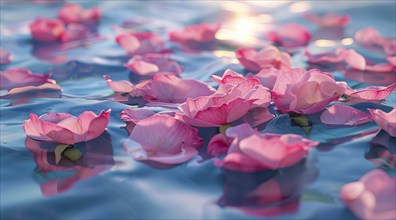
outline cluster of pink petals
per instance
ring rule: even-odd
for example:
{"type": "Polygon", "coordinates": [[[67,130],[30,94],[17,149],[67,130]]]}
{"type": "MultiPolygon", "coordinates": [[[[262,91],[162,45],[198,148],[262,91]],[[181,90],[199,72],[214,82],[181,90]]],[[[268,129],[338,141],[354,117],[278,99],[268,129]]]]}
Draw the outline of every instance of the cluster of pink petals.
{"type": "Polygon", "coordinates": [[[382,100],[386,98],[394,91],[396,87],[396,83],[394,83],[388,86],[370,86],[365,88],[359,89],[354,90],[348,87],[346,87],[346,89],[345,94],[349,96],[349,97],[356,98],[364,100],[377,101],[382,100]]]}
{"type": "MultiPolygon", "coordinates": [[[[247,79],[240,75],[228,69],[224,74],[222,78],[214,77],[213,79],[220,84],[219,88],[214,94],[207,96],[203,96],[193,99],[190,98],[178,108],[182,111],[178,115],[182,120],[194,126],[203,127],[219,127],[223,125],[228,124],[242,117],[250,110],[256,107],[267,107],[270,102],[271,96],[267,88],[262,86],[259,80],[253,78],[247,79]]],[[[272,116],[267,118],[269,119],[273,117],[272,116]]]]}
{"type": "Polygon", "coordinates": [[[294,68],[294,69],[280,71],[272,91],[274,102],[278,110],[282,113],[294,112],[300,114],[310,114],[318,112],[324,109],[329,103],[338,99],[343,94],[345,90],[344,86],[339,84],[335,81],[333,76],[327,73],[314,69],[307,71],[303,69],[294,68]]]}
{"type": "Polygon", "coordinates": [[[52,42],[65,42],[84,39],[90,36],[91,34],[86,26],[82,24],[75,23],[69,24],[65,26],[64,22],[58,19],[37,18],[29,26],[32,37],[36,41],[49,43],[52,42]]]}
{"type": "Polygon", "coordinates": [[[136,109],[125,108],[121,113],[121,120],[128,123],[135,123],[135,124],[141,120],[142,120],[156,114],[156,113],[148,109],[144,109],[140,108],[136,109]]]}
{"type": "Polygon", "coordinates": [[[90,9],[85,10],[80,4],[67,4],[62,7],[58,13],[58,18],[65,22],[66,23],[87,23],[94,22],[99,20],[101,16],[101,13],[99,9],[95,7],[90,9]]]}
{"type": "Polygon", "coordinates": [[[189,79],[182,79],[174,75],[164,74],[158,74],[148,80],[138,84],[134,85],[128,81],[124,80],[116,82],[112,81],[109,76],[105,75],[106,80],[109,86],[113,91],[121,93],[128,93],[132,96],[141,96],[152,105],[163,103],[181,103],[185,102],[189,98],[195,98],[200,96],[204,96],[212,94],[214,89],[207,85],[207,84],[197,80],[189,79]]]}
{"type": "Polygon", "coordinates": [[[310,41],[312,37],[311,36],[309,32],[304,26],[295,23],[291,23],[279,27],[276,31],[271,31],[267,33],[267,39],[271,42],[276,43],[282,46],[282,47],[289,48],[306,46],[310,41]]]}
{"type": "Polygon", "coordinates": [[[39,86],[45,83],[51,83],[54,81],[50,79],[51,74],[33,74],[29,69],[23,68],[11,68],[4,71],[0,71],[0,90],[11,90],[15,88],[19,88],[29,86],[39,86]]]}
{"type": "Polygon", "coordinates": [[[146,54],[144,55],[136,55],[131,58],[125,65],[129,70],[135,73],[143,76],[146,75],[153,75],[160,72],[164,72],[168,73],[179,74],[182,72],[182,68],[180,67],[178,63],[170,59],[167,54],[146,54]]]}
{"type": "Polygon", "coordinates": [[[9,51],[3,50],[5,49],[0,48],[0,64],[7,64],[11,62],[12,58],[12,53],[9,51]]]}
{"type": "Polygon", "coordinates": [[[350,16],[348,15],[343,15],[343,16],[333,13],[327,13],[321,16],[316,14],[309,13],[305,13],[304,16],[307,20],[319,26],[326,27],[343,27],[348,25],[350,18],[350,16]]]}
{"type": "Polygon", "coordinates": [[[396,38],[394,37],[390,38],[382,37],[378,31],[372,28],[365,28],[355,33],[355,39],[359,44],[367,46],[373,46],[382,47],[385,53],[389,55],[395,55],[396,53],[396,38]]]}
{"type": "Polygon", "coordinates": [[[131,32],[127,33],[119,34],[115,39],[118,45],[120,46],[130,54],[135,54],[156,53],[162,52],[166,49],[165,47],[165,43],[162,38],[157,35],[153,33],[147,32],[131,32]]]}
{"type": "Polygon", "coordinates": [[[351,212],[361,219],[367,220],[374,219],[388,219],[386,220],[394,219],[396,215],[396,202],[395,198],[396,188],[396,178],[388,176],[383,170],[374,170],[364,175],[359,181],[346,184],[340,189],[340,199],[344,202],[351,212]]]}
{"type": "Polygon", "coordinates": [[[365,123],[371,120],[370,115],[350,106],[339,104],[335,104],[327,109],[321,114],[320,119],[322,123],[333,125],[340,125],[357,126],[365,123]]]}
{"type": "Polygon", "coordinates": [[[137,160],[148,160],[166,164],[177,164],[185,162],[189,160],[198,154],[197,148],[203,144],[203,139],[198,136],[198,130],[168,115],[155,114],[147,118],[138,121],[130,134],[129,138],[124,143],[124,149],[137,160]]]}
{"type": "Polygon", "coordinates": [[[237,126],[227,129],[226,133],[226,137],[217,135],[212,139],[208,146],[209,153],[213,155],[220,155],[226,150],[226,155],[222,161],[216,161],[216,165],[232,170],[242,172],[255,172],[269,169],[274,170],[291,166],[303,159],[308,153],[309,149],[318,145],[318,142],[312,141],[295,134],[270,134],[272,133],[261,134],[256,130],[247,124],[242,124],[237,126]]]}
{"type": "Polygon", "coordinates": [[[331,51],[319,54],[312,54],[306,49],[304,50],[304,54],[307,58],[310,63],[338,63],[345,62],[351,67],[362,71],[383,72],[388,72],[392,71],[396,69],[396,67],[393,63],[394,61],[392,57],[387,58],[388,63],[371,64],[360,54],[353,49],[347,50],[343,48],[338,48],[334,51],[331,51]]]}
{"type": "Polygon", "coordinates": [[[273,68],[280,69],[291,69],[291,58],[289,54],[284,52],[280,52],[279,49],[274,46],[267,46],[260,50],[259,52],[254,49],[250,48],[246,48],[240,49],[236,51],[236,56],[239,61],[244,68],[251,71],[257,72],[263,69],[273,68]]]}
{"type": "Polygon", "coordinates": [[[202,24],[188,26],[183,28],[182,30],[177,31],[173,31],[169,33],[169,37],[171,41],[178,42],[178,43],[186,45],[192,43],[204,43],[211,42],[215,40],[215,36],[217,32],[220,28],[220,24],[216,23],[214,24],[204,23],[200,23],[202,24]]]}
{"type": "Polygon", "coordinates": [[[56,142],[66,144],[72,144],[91,140],[97,137],[103,133],[108,123],[111,111],[110,109],[106,111],[101,111],[99,115],[97,115],[90,111],[85,111],[79,117],[75,117],[67,113],[48,113],[39,117],[34,114],[30,114],[30,118],[24,122],[23,127],[27,136],[35,140],[56,142]]]}
{"type": "Polygon", "coordinates": [[[393,109],[393,110],[387,113],[381,110],[377,109],[367,109],[370,111],[371,117],[377,124],[380,128],[384,130],[390,135],[394,137],[396,137],[396,108],[393,109]]]}

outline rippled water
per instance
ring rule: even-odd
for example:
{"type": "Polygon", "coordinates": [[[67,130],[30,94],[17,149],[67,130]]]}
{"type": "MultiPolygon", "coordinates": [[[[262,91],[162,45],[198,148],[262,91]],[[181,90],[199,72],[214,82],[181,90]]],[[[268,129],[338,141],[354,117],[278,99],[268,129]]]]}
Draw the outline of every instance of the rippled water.
{"type": "MultiPolygon", "coordinates": [[[[107,86],[101,75],[109,74],[113,80],[129,79],[136,83],[140,79],[121,66],[128,59],[123,50],[114,41],[115,32],[111,27],[126,20],[138,22],[134,29],[155,32],[166,38],[166,32],[193,23],[221,21],[224,25],[215,51],[189,52],[181,50],[176,44],[167,43],[174,52],[172,58],[180,63],[184,70],[182,78],[192,78],[210,82],[210,74],[220,74],[228,68],[244,72],[237,63],[232,52],[243,46],[257,47],[263,44],[265,31],[277,24],[296,22],[306,25],[315,36],[309,47],[313,52],[328,48],[315,41],[321,39],[339,40],[352,37],[358,29],[370,26],[374,27],[385,36],[395,36],[396,5],[395,1],[315,1],[294,3],[285,1],[255,1],[242,3],[225,1],[79,1],[86,7],[99,6],[103,12],[103,18],[96,28],[102,38],[83,43],[74,42],[58,46],[35,45],[30,39],[27,27],[29,21],[38,16],[54,17],[62,3],[33,4],[28,1],[1,1],[1,47],[14,52],[14,61],[10,64],[1,66],[1,70],[13,67],[26,67],[37,73],[52,73],[54,78],[63,89],[62,98],[39,98],[1,99],[1,189],[1,219],[122,219],[218,219],[222,218],[249,219],[355,219],[338,198],[339,189],[343,184],[354,181],[376,166],[381,166],[390,173],[394,173],[395,140],[383,133],[377,134],[378,128],[373,121],[358,127],[327,126],[319,123],[318,114],[310,116],[313,122],[311,138],[321,142],[320,146],[312,150],[307,159],[292,167],[275,171],[246,174],[221,170],[213,165],[213,159],[206,155],[206,144],[200,150],[200,155],[188,162],[177,166],[167,167],[137,162],[123,151],[122,142],[128,137],[118,113],[126,107],[136,107],[138,103],[122,104],[115,101],[120,99],[107,86]],[[22,123],[33,113],[40,115],[47,112],[67,112],[77,115],[86,110],[97,112],[112,108],[111,118],[107,131],[95,140],[75,146],[83,153],[83,158],[76,163],[65,160],[56,165],[52,145],[27,139],[22,128],[22,123]],[[327,30],[318,28],[304,20],[299,12],[310,10],[314,12],[324,12],[330,10],[342,14],[350,14],[352,19],[346,29],[327,30]],[[369,143],[376,136],[375,143],[369,143]]],[[[333,71],[335,77],[357,88],[373,85],[387,85],[396,81],[394,73],[370,73],[333,71]]],[[[306,134],[301,128],[291,125],[288,115],[282,115],[261,128],[265,132],[306,134]]],[[[363,110],[371,106],[389,111],[396,101],[394,93],[381,103],[361,103],[353,106],[363,110]]],[[[383,59],[383,55],[352,44],[350,46],[374,61],[383,59]]],[[[293,66],[309,68],[298,50],[293,57],[293,66]]],[[[216,133],[215,129],[200,129],[200,135],[207,141],[216,133]]]]}

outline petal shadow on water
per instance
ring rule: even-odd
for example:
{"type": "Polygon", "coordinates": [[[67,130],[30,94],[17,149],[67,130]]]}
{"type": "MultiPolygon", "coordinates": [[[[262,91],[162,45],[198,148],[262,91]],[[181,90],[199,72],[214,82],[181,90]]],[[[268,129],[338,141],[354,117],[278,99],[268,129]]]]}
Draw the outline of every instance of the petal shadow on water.
{"type": "Polygon", "coordinates": [[[114,165],[112,144],[110,135],[106,130],[101,136],[88,142],[75,144],[72,148],[80,152],[82,155],[74,160],[70,159],[63,153],[59,159],[56,154],[56,149],[59,144],[54,142],[37,141],[30,138],[26,138],[25,145],[28,150],[32,153],[37,166],[34,173],[34,177],[40,184],[42,194],[46,196],[54,195],[68,191],[73,185],[80,181],[96,175],[109,169],[114,165]]]}
{"type": "Polygon", "coordinates": [[[389,135],[386,131],[382,130],[378,132],[378,134],[368,143],[370,143],[370,147],[365,154],[365,158],[370,161],[377,167],[382,167],[386,169],[395,169],[396,161],[396,137],[393,137],[389,135]]]}

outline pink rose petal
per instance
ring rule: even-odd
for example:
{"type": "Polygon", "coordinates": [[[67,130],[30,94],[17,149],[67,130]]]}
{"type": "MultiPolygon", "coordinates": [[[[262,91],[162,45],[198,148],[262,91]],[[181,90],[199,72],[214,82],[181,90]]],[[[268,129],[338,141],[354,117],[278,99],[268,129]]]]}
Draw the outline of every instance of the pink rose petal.
{"type": "Polygon", "coordinates": [[[390,135],[394,137],[396,137],[396,108],[393,109],[393,110],[387,113],[381,110],[377,109],[373,110],[374,109],[368,109],[371,115],[371,117],[377,124],[380,128],[384,130],[390,135]]]}
{"type": "Polygon", "coordinates": [[[321,114],[320,118],[322,123],[333,125],[340,125],[357,126],[365,123],[371,120],[370,115],[352,107],[345,105],[339,104],[335,104],[327,109],[321,114]]]}
{"type": "Polygon", "coordinates": [[[97,21],[100,19],[101,15],[99,8],[84,9],[80,4],[66,4],[59,10],[58,14],[58,18],[62,20],[66,23],[88,23],[97,21]]]}
{"type": "Polygon", "coordinates": [[[36,18],[29,26],[31,35],[34,40],[42,42],[55,42],[59,40],[60,40],[65,31],[64,23],[60,20],[56,19],[36,18]]]}
{"type": "Polygon", "coordinates": [[[267,38],[270,42],[277,43],[284,47],[297,47],[306,46],[312,38],[310,34],[307,29],[303,26],[295,23],[291,23],[282,26],[276,30],[267,33],[267,38]]]}
{"type": "Polygon", "coordinates": [[[324,27],[337,27],[339,26],[343,27],[349,24],[350,17],[349,15],[345,15],[343,16],[333,13],[327,13],[321,16],[316,14],[309,13],[305,13],[304,16],[307,20],[317,25],[324,27]]]}
{"type": "Polygon", "coordinates": [[[348,89],[345,93],[351,97],[358,98],[366,100],[382,100],[386,98],[394,91],[396,87],[396,83],[394,83],[390,85],[385,87],[386,86],[371,86],[364,88],[356,90],[348,89]]]}
{"type": "Polygon", "coordinates": [[[3,50],[5,49],[0,48],[0,64],[5,64],[3,65],[10,63],[12,59],[12,53],[9,51],[3,50]]]}
{"type": "Polygon", "coordinates": [[[33,74],[29,69],[21,68],[11,68],[4,71],[0,71],[0,89],[3,90],[10,90],[14,88],[30,86],[38,86],[51,81],[49,79],[51,75],[52,74],[44,74],[46,75],[38,74],[33,74]]]}

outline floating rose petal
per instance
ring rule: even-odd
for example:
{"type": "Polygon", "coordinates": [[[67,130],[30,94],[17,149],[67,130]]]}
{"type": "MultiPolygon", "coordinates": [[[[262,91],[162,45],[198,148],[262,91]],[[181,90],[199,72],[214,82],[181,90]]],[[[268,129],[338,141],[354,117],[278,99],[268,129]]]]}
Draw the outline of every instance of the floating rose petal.
{"type": "Polygon", "coordinates": [[[168,115],[161,115],[157,114],[137,122],[128,139],[124,143],[124,149],[129,153],[137,160],[150,160],[167,164],[177,164],[185,162],[189,160],[198,154],[197,148],[203,144],[203,139],[198,136],[198,130],[168,115]]]}
{"type": "Polygon", "coordinates": [[[389,56],[385,59],[394,67],[396,67],[396,56],[389,56]]]}
{"type": "Polygon", "coordinates": [[[246,48],[237,50],[236,53],[237,58],[243,67],[248,70],[257,72],[261,70],[261,69],[270,68],[282,69],[284,68],[288,69],[291,68],[291,58],[289,54],[284,52],[280,52],[276,47],[272,46],[267,46],[259,51],[254,50],[256,49],[246,48]]]}
{"type": "Polygon", "coordinates": [[[396,53],[396,38],[386,38],[381,36],[378,31],[372,28],[364,28],[366,29],[359,30],[355,35],[355,40],[359,43],[366,46],[373,46],[382,47],[385,53],[389,55],[395,55],[396,53]]]}
{"type": "Polygon", "coordinates": [[[10,90],[14,88],[16,88],[28,86],[38,86],[51,81],[49,78],[50,78],[51,74],[33,74],[29,69],[23,68],[11,68],[9,69],[4,71],[0,71],[0,89],[3,90],[10,90]]]}
{"type": "Polygon", "coordinates": [[[393,109],[393,110],[387,113],[381,110],[377,109],[368,109],[371,115],[371,117],[377,124],[380,128],[384,130],[390,135],[394,137],[396,137],[396,108],[393,109]]]}
{"type": "Polygon", "coordinates": [[[227,129],[226,134],[228,138],[220,144],[211,146],[212,151],[224,149],[227,143],[231,142],[231,144],[223,161],[218,161],[217,165],[221,166],[227,169],[242,172],[255,172],[270,169],[277,169],[290,166],[296,163],[306,156],[309,149],[318,145],[318,142],[308,140],[298,135],[290,134],[283,135],[277,134],[261,134],[256,130],[252,128],[247,124],[242,124],[237,126],[227,129]],[[222,148],[215,148],[219,146],[222,148]]]}
{"type": "Polygon", "coordinates": [[[37,86],[28,86],[20,87],[12,89],[6,94],[0,97],[6,99],[17,99],[24,98],[41,97],[58,98],[61,96],[61,92],[62,88],[59,85],[51,83],[44,83],[44,84],[37,86]]]}
{"type": "Polygon", "coordinates": [[[396,83],[394,83],[390,85],[385,87],[386,86],[371,86],[364,88],[356,90],[351,89],[347,87],[346,93],[348,96],[361,99],[368,100],[373,100],[373,101],[377,100],[382,100],[388,97],[396,87],[396,83]]]}
{"type": "Polygon", "coordinates": [[[370,115],[352,107],[345,105],[339,104],[335,104],[327,109],[321,114],[320,119],[322,123],[333,125],[340,125],[357,126],[365,123],[371,120],[370,115]]]}
{"type": "Polygon", "coordinates": [[[11,62],[12,58],[12,53],[9,51],[3,50],[1,47],[0,50],[0,64],[7,64],[11,62]]]}
{"type": "Polygon", "coordinates": [[[168,58],[168,55],[164,54],[147,54],[145,55],[141,55],[143,56],[137,55],[133,56],[125,65],[129,70],[137,74],[142,75],[152,75],[159,72],[164,72],[178,74],[182,72],[182,70],[178,63],[168,58]]]}
{"type": "Polygon", "coordinates": [[[271,96],[267,88],[263,87],[257,79],[246,79],[241,75],[230,70],[227,70],[224,74],[222,78],[218,77],[212,77],[215,81],[220,83],[220,85],[217,92],[210,96],[204,96],[193,99],[189,99],[178,108],[182,111],[178,115],[182,120],[194,126],[203,127],[220,127],[236,120],[240,118],[244,115],[251,109],[257,107],[266,107],[269,105],[271,96]]]}
{"type": "Polygon", "coordinates": [[[307,20],[317,25],[324,27],[334,27],[341,26],[343,27],[349,24],[350,16],[348,15],[343,15],[343,16],[333,13],[328,13],[321,16],[316,14],[309,13],[305,13],[304,16],[307,20]]]}
{"type": "Polygon", "coordinates": [[[213,136],[208,144],[207,150],[208,154],[212,156],[216,156],[225,155],[227,152],[231,143],[230,142],[229,138],[228,138],[222,134],[218,134],[214,136],[213,136]]]}
{"type": "Polygon", "coordinates": [[[37,18],[29,25],[31,35],[34,40],[42,42],[55,42],[60,40],[65,31],[64,23],[61,20],[57,19],[37,18]]]}
{"type": "Polygon", "coordinates": [[[135,109],[125,108],[121,113],[121,120],[123,120],[125,122],[129,122],[136,123],[155,114],[156,113],[152,111],[147,109],[135,109]]]}
{"type": "Polygon", "coordinates": [[[189,98],[195,98],[201,96],[206,96],[212,94],[214,89],[209,86],[203,82],[191,79],[181,79],[177,76],[166,74],[160,74],[155,76],[151,79],[146,82],[144,87],[141,89],[144,99],[149,102],[175,103],[181,103],[185,102],[189,98]]]}
{"type": "Polygon", "coordinates": [[[179,31],[173,31],[169,33],[169,37],[171,41],[177,42],[182,44],[199,43],[205,43],[210,42],[215,40],[215,35],[218,30],[219,30],[220,26],[220,24],[216,24],[200,23],[202,24],[188,26],[183,29],[179,31]]]}
{"type": "Polygon", "coordinates": [[[383,170],[374,170],[364,175],[359,181],[346,184],[340,189],[340,198],[355,215],[361,219],[393,219],[396,215],[396,202],[394,198],[396,186],[396,179],[387,175],[383,170]]]}
{"type": "Polygon", "coordinates": [[[89,9],[85,10],[80,4],[67,4],[62,7],[58,13],[58,18],[62,20],[66,23],[88,23],[97,21],[100,19],[101,15],[99,8],[94,7],[94,8],[89,9]]]}
{"type": "Polygon", "coordinates": [[[116,42],[124,49],[129,53],[132,54],[137,54],[154,53],[161,52],[165,50],[165,47],[164,42],[160,37],[153,33],[146,32],[130,33],[132,32],[129,33],[121,34],[116,37],[116,42]]]}
{"type": "Polygon", "coordinates": [[[275,31],[271,31],[267,33],[267,39],[271,42],[280,44],[283,47],[289,48],[290,47],[297,47],[306,46],[309,42],[311,40],[311,36],[307,29],[303,26],[298,24],[292,23],[291,24],[287,24],[282,26],[278,29],[275,31]]]}
{"type": "Polygon", "coordinates": [[[300,114],[311,114],[322,110],[331,102],[338,99],[338,98],[345,90],[344,86],[337,84],[332,75],[315,69],[307,71],[295,68],[295,69],[281,71],[277,79],[273,89],[273,94],[274,102],[278,110],[282,113],[292,112],[300,114]]]}
{"type": "Polygon", "coordinates": [[[105,75],[102,76],[105,78],[108,85],[110,89],[111,89],[115,92],[120,93],[128,93],[132,96],[141,96],[141,92],[140,91],[142,84],[134,85],[130,82],[125,80],[117,81],[112,81],[110,77],[111,76],[105,75]]]}
{"type": "Polygon", "coordinates": [[[25,120],[23,127],[27,136],[34,139],[44,141],[50,141],[67,144],[72,144],[91,140],[97,137],[103,133],[108,123],[111,110],[101,111],[101,112],[98,116],[94,113],[90,111],[85,111],[79,116],[77,118],[67,113],[47,113],[39,117],[34,114],[30,114],[29,120],[25,120]]]}
{"type": "Polygon", "coordinates": [[[259,72],[256,74],[249,73],[245,76],[248,78],[256,78],[260,80],[261,84],[265,87],[270,88],[268,89],[273,89],[273,87],[279,74],[279,72],[280,70],[273,68],[269,68],[267,69],[263,69],[259,72]]]}

